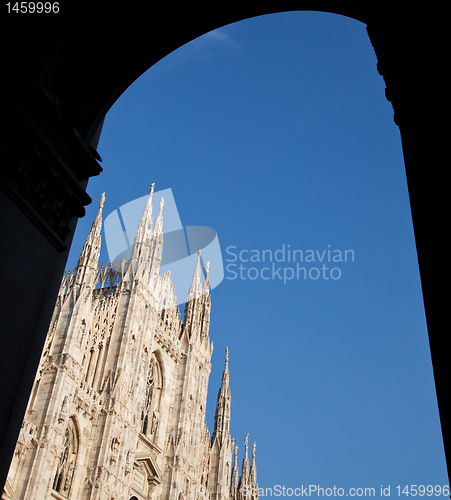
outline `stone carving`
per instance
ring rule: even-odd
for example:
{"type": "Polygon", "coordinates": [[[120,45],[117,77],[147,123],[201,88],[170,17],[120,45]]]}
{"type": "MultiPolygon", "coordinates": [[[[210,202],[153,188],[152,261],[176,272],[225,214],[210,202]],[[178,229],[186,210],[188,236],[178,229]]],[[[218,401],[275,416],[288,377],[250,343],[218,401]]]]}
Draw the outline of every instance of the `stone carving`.
{"type": "Polygon", "coordinates": [[[60,424],[64,422],[66,417],[66,415],[69,403],[69,397],[66,395],[64,398],[62,403],[60,412],[58,416],[58,423],[60,424]]]}
{"type": "Polygon", "coordinates": [[[62,413],[66,413],[67,412],[67,408],[69,403],[69,397],[66,395],[63,400],[62,406],[61,407],[61,411],[62,413]]]}
{"type": "Polygon", "coordinates": [[[151,434],[155,434],[157,430],[160,418],[160,414],[159,414],[158,410],[154,410],[152,420],[151,430],[150,432],[151,434]]]}
{"type": "Polygon", "coordinates": [[[81,345],[82,345],[84,339],[86,328],[86,321],[83,319],[81,323],[79,331],[78,344],[81,345]]]}
{"type": "Polygon", "coordinates": [[[111,445],[111,450],[117,452],[119,449],[120,442],[119,438],[115,436],[116,437],[113,437],[111,445]]]}

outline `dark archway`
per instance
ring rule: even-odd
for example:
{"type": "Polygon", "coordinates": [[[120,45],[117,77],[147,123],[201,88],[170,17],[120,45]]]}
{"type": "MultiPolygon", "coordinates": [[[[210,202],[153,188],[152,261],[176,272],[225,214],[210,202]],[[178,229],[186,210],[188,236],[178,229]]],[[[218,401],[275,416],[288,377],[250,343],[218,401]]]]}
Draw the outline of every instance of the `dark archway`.
{"type": "Polygon", "coordinates": [[[387,86],[386,95],[393,105],[395,119],[401,134],[440,414],[445,445],[449,456],[451,439],[446,424],[451,412],[446,406],[448,376],[445,331],[447,322],[445,296],[440,288],[436,288],[436,278],[443,280],[443,266],[435,253],[445,247],[445,201],[448,193],[440,174],[447,147],[441,128],[443,108],[445,45],[440,42],[436,14],[405,3],[395,9],[389,1],[301,1],[278,2],[264,9],[243,3],[226,5],[206,13],[193,7],[154,6],[144,12],[139,5],[129,4],[120,8],[83,6],[79,2],[71,7],[60,5],[58,12],[45,15],[10,13],[2,29],[4,54],[3,124],[1,142],[1,243],[2,283],[0,299],[3,348],[0,352],[1,407],[0,426],[1,477],[4,482],[12,455],[77,221],[91,201],[85,190],[89,178],[102,172],[95,150],[103,117],[122,92],[153,64],[181,45],[215,28],[253,16],[291,10],[313,10],[342,14],[365,23],[379,62],[378,69],[387,86]]]}

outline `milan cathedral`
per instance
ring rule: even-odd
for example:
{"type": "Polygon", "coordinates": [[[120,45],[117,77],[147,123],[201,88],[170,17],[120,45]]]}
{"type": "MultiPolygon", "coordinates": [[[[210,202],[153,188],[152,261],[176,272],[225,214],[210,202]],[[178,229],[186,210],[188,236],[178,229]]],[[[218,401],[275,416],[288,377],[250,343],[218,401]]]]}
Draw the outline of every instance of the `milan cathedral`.
{"type": "Polygon", "coordinates": [[[258,500],[254,442],[250,465],[246,435],[243,464],[239,475],[237,461],[237,447],[230,434],[230,415],[231,393],[229,385],[228,350],[225,355],[225,366],[217,399],[214,427],[211,437],[206,425],[205,413],[213,344],[209,337],[211,301],[209,282],[209,263],[205,267],[205,279],[202,284],[201,255],[199,251],[182,322],[170,272],[159,275],[163,246],[163,199],[154,224],[152,217],[153,185],[135,236],[130,257],[119,262],[98,265],[101,242],[102,212],[105,196],[101,196],[100,207],[75,268],[66,272],[62,281],[42,356],[1,500],[79,499],[84,500],[258,500]]]}

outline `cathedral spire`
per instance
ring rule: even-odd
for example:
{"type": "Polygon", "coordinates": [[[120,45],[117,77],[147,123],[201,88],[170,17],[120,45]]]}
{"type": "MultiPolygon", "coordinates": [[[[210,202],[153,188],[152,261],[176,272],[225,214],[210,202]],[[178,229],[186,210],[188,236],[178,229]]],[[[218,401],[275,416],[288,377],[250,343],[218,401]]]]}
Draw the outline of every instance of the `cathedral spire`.
{"type": "Polygon", "coordinates": [[[101,245],[101,238],[102,216],[103,207],[105,200],[105,193],[102,193],[100,200],[99,208],[96,217],[93,222],[91,229],[82,249],[75,271],[75,285],[84,285],[93,286],[96,278],[101,245]]]}
{"type": "Polygon", "coordinates": [[[210,286],[209,279],[209,274],[210,262],[207,262],[205,269],[205,279],[202,290],[202,295],[208,295],[210,286]]]}
{"type": "Polygon", "coordinates": [[[229,385],[228,356],[228,348],[226,348],[225,359],[225,365],[223,373],[221,386],[218,395],[215,416],[215,424],[212,439],[214,440],[217,435],[221,441],[229,437],[230,415],[230,411],[231,393],[229,385]]]}
{"type": "Polygon", "coordinates": [[[226,347],[225,360],[225,365],[222,378],[222,382],[221,389],[224,389],[225,392],[229,387],[229,380],[228,361],[228,347],[226,347]]]}
{"type": "Polygon", "coordinates": [[[249,469],[248,448],[248,438],[249,434],[247,434],[245,438],[245,450],[242,467],[242,479],[245,478],[247,483],[247,481],[249,477],[249,469]]]}
{"type": "Polygon", "coordinates": [[[205,348],[209,348],[209,331],[210,321],[211,299],[209,292],[209,271],[210,263],[208,262],[206,266],[206,276],[203,285],[201,282],[201,250],[199,250],[197,256],[197,263],[194,272],[192,282],[189,288],[185,309],[185,314],[183,332],[188,336],[186,337],[191,343],[198,339],[205,348]]]}
{"type": "Polygon", "coordinates": [[[163,222],[163,217],[162,215],[164,203],[164,198],[162,197],[160,201],[159,210],[159,211],[155,225],[154,229],[154,233],[156,234],[162,232],[163,222]]]}
{"type": "Polygon", "coordinates": [[[239,477],[237,461],[237,455],[238,447],[236,444],[234,447],[234,439],[232,442],[232,448],[234,448],[234,459],[231,478],[230,496],[231,500],[236,500],[237,498],[238,481],[239,477]]]}
{"type": "Polygon", "coordinates": [[[149,238],[152,232],[153,221],[152,216],[152,209],[153,211],[152,200],[155,183],[152,183],[148,199],[145,206],[142,217],[140,221],[136,232],[131,251],[130,262],[136,261],[138,260],[147,261],[149,254],[149,238]]]}
{"type": "Polygon", "coordinates": [[[193,279],[189,289],[188,295],[187,302],[199,297],[202,293],[202,289],[200,281],[201,279],[201,250],[198,250],[197,261],[196,267],[193,275],[193,279]]]}
{"type": "Polygon", "coordinates": [[[253,445],[252,454],[252,461],[250,469],[249,484],[249,485],[253,492],[258,491],[257,478],[257,474],[255,460],[256,443],[254,441],[253,445]]]}
{"type": "Polygon", "coordinates": [[[149,259],[151,268],[150,270],[151,274],[159,274],[162,259],[163,247],[163,214],[164,198],[162,197],[160,201],[159,212],[155,224],[152,235],[150,239],[150,259],[149,259]]]}
{"type": "Polygon", "coordinates": [[[233,443],[229,432],[230,426],[230,411],[231,393],[229,385],[228,358],[228,348],[226,348],[225,357],[225,365],[220,389],[218,395],[215,416],[215,422],[211,442],[210,469],[210,476],[212,479],[210,492],[212,493],[211,498],[217,500],[229,498],[231,489],[230,476],[230,466],[233,450],[233,443]]]}
{"type": "Polygon", "coordinates": [[[249,477],[249,470],[248,447],[248,438],[249,434],[247,434],[245,438],[245,449],[243,461],[242,466],[242,471],[238,486],[238,498],[246,498],[248,494],[250,486],[249,477]]]}

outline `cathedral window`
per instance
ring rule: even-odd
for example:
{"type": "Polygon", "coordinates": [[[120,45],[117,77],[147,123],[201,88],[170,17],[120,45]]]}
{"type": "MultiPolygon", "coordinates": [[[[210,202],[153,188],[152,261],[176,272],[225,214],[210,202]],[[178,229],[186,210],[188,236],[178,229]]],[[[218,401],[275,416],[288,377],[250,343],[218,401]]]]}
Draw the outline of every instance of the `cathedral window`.
{"type": "Polygon", "coordinates": [[[56,472],[53,485],[53,489],[65,497],[69,497],[77,460],[78,444],[77,434],[73,420],[70,419],[64,435],[63,449],[59,456],[56,472]]]}
{"type": "Polygon", "coordinates": [[[143,404],[141,414],[141,429],[142,433],[148,436],[156,435],[160,418],[160,406],[162,386],[162,376],[161,365],[153,354],[148,370],[143,404]]]}
{"type": "Polygon", "coordinates": [[[141,416],[142,422],[142,430],[143,434],[147,434],[150,408],[151,408],[152,398],[154,390],[154,382],[155,382],[154,378],[155,364],[151,362],[148,372],[147,377],[145,393],[144,403],[141,416]]]}

